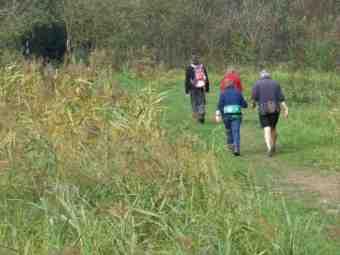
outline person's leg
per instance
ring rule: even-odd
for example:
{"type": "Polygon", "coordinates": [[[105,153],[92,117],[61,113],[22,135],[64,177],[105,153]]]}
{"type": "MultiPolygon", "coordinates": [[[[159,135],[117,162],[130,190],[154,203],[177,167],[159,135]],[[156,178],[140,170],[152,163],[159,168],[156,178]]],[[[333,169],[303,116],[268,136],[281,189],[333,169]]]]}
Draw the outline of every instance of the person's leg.
{"type": "Polygon", "coordinates": [[[264,126],[264,137],[267,148],[268,154],[271,154],[268,156],[271,156],[272,152],[272,146],[273,142],[272,141],[271,128],[270,126],[266,126],[265,128],[264,126]]]}
{"type": "Polygon", "coordinates": [[[199,119],[198,118],[198,100],[197,91],[194,89],[192,89],[190,93],[191,102],[192,110],[192,118],[195,120],[199,119]]]}
{"type": "Polygon", "coordinates": [[[272,139],[271,122],[270,115],[260,115],[260,122],[262,127],[264,131],[264,137],[265,143],[267,148],[268,156],[272,156],[273,153],[272,148],[273,143],[272,139]]]}
{"type": "Polygon", "coordinates": [[[277,132],[276,128],[271,128],[271,133],[272,147],[271,147],[273,152],[277,151],[276,150],[277,133],[277,132]]]}
{"type": "Polygon", "coordinates": [[[191,89],[192,100],[192,104],[193,118],[199,122],[202,123],[204,123],[205,111],[205,95],[203,90],[195,88],[197,89],[191,89]]]}
{"type": "Polygon", "coordinates": [[[227,140],[227,145],[229,150],[233,151],[234,149],[234,144],[232,130],[231,128],[227,129],[226,128],[227,140]]]}
{"type": "Polygon", "coordinates": [[[276,144],[278,135],[277,132],[276,126],[278,122],[279,118],[279,114],[273,114],[271,120],[271,131],[272,147],[272,151],[275,152],[276,150],[276,144]]]}
{"type": "Polygon", "coordinates": [[[241,121],[240,119],[236,119],[232,121],[232,132],[234,147],[234,155],[240,155],[240,129],[241,121]]]}
{"type": "Polygon", "coordinates": [[[198,117],[198,119],[199,123],[204,124],[205,120],[205,113],[203,112],[199,112],[198,117]]]}
{"type": "Polygon", "coordinates": [[[229,150],[233,151],[233,139],[231,127],[231,121],[228,119],[224,119],[224,123],[226,135],[226,143],[229,150]]]}
{"type": "Polygon", "coordinates": [[[205,106],[206,104],[205,93],[203,89],[200,89],[198,95],[199,93],[198,108],[198,121],[203,124],[205,121],[205,106]]]}

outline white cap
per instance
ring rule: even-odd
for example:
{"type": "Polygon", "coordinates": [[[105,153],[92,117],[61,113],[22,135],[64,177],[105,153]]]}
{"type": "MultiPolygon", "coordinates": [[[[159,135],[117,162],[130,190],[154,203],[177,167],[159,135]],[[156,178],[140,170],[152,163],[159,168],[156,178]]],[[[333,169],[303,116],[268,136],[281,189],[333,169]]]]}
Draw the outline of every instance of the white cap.
{"type": "Polygon", "coordinates": [[[260,73],[260,77],[263,78],[265,78],[270,77],[270,73],[265,70],[262,70],[260,73]]]}

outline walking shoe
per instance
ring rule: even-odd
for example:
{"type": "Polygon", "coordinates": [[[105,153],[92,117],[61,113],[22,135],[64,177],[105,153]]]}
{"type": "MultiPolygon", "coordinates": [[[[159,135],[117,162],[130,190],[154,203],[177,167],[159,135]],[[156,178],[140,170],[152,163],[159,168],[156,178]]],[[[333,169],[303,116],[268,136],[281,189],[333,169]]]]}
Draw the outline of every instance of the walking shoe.
{"type": "Polygon", "coordinates": [[[234,152],[234,154],[233,152],[234,156],[241,156],[240,153],[241,152],[234,152]]]}
{"type": "Polygon", "coordinates": [[[267,153],[268,157],[272,157],[274,153],[273,149],[271,149],[273,148],[269,149],[267,153]]]}

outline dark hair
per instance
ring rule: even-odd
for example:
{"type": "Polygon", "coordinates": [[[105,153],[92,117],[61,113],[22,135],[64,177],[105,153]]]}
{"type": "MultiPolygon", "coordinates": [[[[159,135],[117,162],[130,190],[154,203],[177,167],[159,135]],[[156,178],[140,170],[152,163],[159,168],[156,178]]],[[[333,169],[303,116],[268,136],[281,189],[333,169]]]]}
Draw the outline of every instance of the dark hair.
{"type": "Polygon", "coordinates": [[[194,56],[194,55],[197,56],[199,55],[199,53],[198,49],[194,48],[191,50],[191,55],[194,56]]]}

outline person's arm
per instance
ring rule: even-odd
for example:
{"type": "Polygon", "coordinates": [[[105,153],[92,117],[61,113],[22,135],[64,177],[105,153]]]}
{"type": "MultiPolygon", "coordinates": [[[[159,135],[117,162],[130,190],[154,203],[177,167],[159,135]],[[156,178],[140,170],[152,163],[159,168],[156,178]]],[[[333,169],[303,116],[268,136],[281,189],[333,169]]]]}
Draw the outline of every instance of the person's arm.
{"type": "Polygon", "coordinates": [[[204,66],[204,71],[206,78],[205,90],[208,94],[210,90],[210,84],[208,76],[208,74],[205,67],[204,66]]]}
{"type": "Polygon", "coordinates": [[[185,94],[189,94],[189,93],[191,89],[191,69],[189,66],[186,70],[185,81],[185,94]]]}
{"type": "Polygon", "coordinates": [[[281,108],[283,109],[284,113],[283,113],[285,118],[288,118],[289,112],[289,110],[287,104],[285,102],[285,97],[280,86],[278,86],[278,91],[277,89],[278,97],[278,98],[280,102],[281,108]]]}
{"type": "Polygon", "coordinates": [[[284,117],[287,118],[288,118],[289,112],[288,106],[286,105],[285,101],[282,101],[281,104],[282,109],[283,107],[284,113],[284,117]]]}

